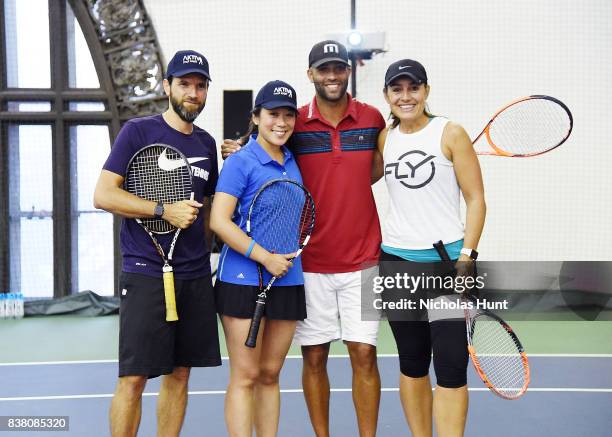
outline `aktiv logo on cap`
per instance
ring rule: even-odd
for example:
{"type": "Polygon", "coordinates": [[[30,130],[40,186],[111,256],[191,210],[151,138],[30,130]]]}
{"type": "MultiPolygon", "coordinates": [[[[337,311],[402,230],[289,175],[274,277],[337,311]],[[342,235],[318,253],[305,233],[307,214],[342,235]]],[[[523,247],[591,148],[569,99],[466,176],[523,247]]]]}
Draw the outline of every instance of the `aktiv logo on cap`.
{"type": "Polygon", "coordinates": [[[273,90],[273,95],[280,95],[287,96],[291,98],[293,97],[293,93],[292,90],[286,87],[275,87],[274,92],[273,90]]]}
{"type": "Polygon", "coordinates": [[[183,58],[183,64],[194,63],[196,63],[200,65],[204,65],[204,62],[201,56],[200,56],[192,54],[190,55],[184,55],[183,58]]]}

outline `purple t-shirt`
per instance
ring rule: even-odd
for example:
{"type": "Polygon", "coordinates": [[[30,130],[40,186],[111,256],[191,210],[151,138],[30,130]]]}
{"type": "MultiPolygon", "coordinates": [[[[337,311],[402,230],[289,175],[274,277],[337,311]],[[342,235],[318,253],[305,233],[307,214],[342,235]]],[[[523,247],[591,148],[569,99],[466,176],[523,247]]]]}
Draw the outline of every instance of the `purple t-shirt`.
{"type": "MultiPolygon", "coordinates": [[[[218,177],[217,156],[214,139],[204,130],[194,125],[193,131],[189,136],[174,129],[167,124],[161,115],[133,119],[125,123],[115,141],[108,158],[103,168],[121,176],[125,176],[128,164],[133,155],[142,148],[153,143],[161,143],[170,145],[180,150],[192,162],[193,188],[195,201],[202,202],[203,198],[213,196],[218,177]]],[[[210,275],[210,252],[205,243],[203,214],[201,208],[198,217],[190,227],[181,231],[176,244],[171,263],[176,277],[180,279],[190,279],[210,275]]],[[[163,262],[145,230],[133,219],[122,219],[120,239],[123,258],[123,271],[161,277],[163,262]]],[[[156,235],[157,240],[167,254],[174,232],[167,234],[156,235]]]]}

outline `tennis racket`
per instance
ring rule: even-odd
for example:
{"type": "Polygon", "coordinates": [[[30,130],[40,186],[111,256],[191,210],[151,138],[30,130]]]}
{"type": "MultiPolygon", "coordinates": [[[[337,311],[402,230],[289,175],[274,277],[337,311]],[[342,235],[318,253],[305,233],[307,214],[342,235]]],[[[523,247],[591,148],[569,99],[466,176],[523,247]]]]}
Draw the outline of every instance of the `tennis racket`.
{"type": "MultiPolygon", "coordinates": [[[[295,253],[294,259],[298,257],[308,242],[314,226],[315,216],[314,202],[310,194],[303,185],[295,181],[287,179],[276,179],[266,182],[256,193],[250,206],[246,225],[247,233],[258,244],[271,253],[284,254],[295,253]]],[[[256,344],[259,328],[266,304],[267,294],[277,278],[273,275],[264,289],[262,267],[258,262],[259,291],[251,324],[245,346],[254,348],[256,344]]]]}
{"type": "MultiPolygon", "coordinates": [[[[147,200],[168,204],[183,200],[193,199],[191,169],[188,161],[182,153],[174,147],[163,144],[153,144],[143,148],[134,154],[127,167],[124,189],[132,194],[147,200]]],[[[163,261],[162,269],[166,312],[166,321],[178,321],[176,305],[173,270],[170,263],[177,239],[182,229],[175,227],[165,220],[156,218],[136,218],[136,220],[149,235],[156,249],[163,261]],[[168,251],[166,255],[155,235],[172,233],[174,232],[168,251]]]]}
{"type": "MultiPolygon", "coordinates": [[[[462,298],[465,303],[464,307],[467,335],[468,351],[475,369],[478,374],[487,387],[495,394],[505,399],[517,399],[525,393],[530,382],[530,370],[527,356],[519,339],[510,326],[498,316],[484,309],[477,309],[477,300],[463,292],[462,298]]],[[[442,260],[450,266],[454,267],[442,241],[439,241],[433,245],[442,260]]]]}
{"type": "Polygon", "coordinates": [[[539,155],[550,151],[562,145],[570,136],[573,126],[573,117],[568,107],[558,99],[543,95],[533,95],[518,99],[501,108],[491,119],[482,131],[473,142],[477,155],[493,155],[509,157],[529,157],[539,155]]]}

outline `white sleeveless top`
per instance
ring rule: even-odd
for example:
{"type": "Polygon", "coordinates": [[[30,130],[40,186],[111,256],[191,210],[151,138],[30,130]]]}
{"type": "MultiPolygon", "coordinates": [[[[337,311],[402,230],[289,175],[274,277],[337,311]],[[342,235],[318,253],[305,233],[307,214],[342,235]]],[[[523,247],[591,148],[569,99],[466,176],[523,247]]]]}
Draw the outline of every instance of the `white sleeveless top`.
{"type": "Polygon", "coordinates": [[[452,163],[442,154],[441,143],[443,131],[449,120],[443,117],[435,117],[420,131],[409,134],[401,133],[398,126],[388,131],[383,154],[385,173],[385,179],[390,198],[390,206],[383,233],[383,245],[401,249],[431,249],[433,243],[442,240],[445,244],[462,239],[464,234],[464,226],[460,217],[460,191],[452,163]]]}

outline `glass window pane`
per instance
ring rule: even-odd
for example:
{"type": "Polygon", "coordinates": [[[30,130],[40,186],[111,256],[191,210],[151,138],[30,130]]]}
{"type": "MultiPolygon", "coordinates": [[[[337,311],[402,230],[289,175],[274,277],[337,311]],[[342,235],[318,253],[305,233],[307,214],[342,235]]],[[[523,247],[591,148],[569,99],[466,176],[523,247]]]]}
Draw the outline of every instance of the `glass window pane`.
{"type": "Polygon", "coordinates": [[[91,290],[100,295],[112,296],[114,292],[114,274],[113,215],[108,213],[102,213],[80,212],[78,220],[78,287],[78,291],[91,290]]]}
{"type": "Polygon", "coordinates": [[[51,109],[51,102],[36,102],[14,101],[9,101],[7,105],[8,111],[13,112],[49,112],[51,109]]]}
{"type": "Polygon", "coordinates": [[[49,21],[48,0],[3,0],[5,9],[5,18],[7,87],[33,88],[51,88],[50,63],[49,21]]]}
{"type": "Polygon", "coordinates": [[[81,111],[85,112],[90,111],[105,111],[106,109],[105,104],[101,102],[69,102],[69,111],[81,111]]]}
{"type": "Polygon", "coordinates": [[[10,271],[10,289],[14,292],[21,292],[28,297],[53,297],[53,226],[52,155],[52,130],[50,125],[9,125],[9,165],[10,271]]]}
{"type": "Polygon", "coordinates": [[[78,219],[73,225],[79,228],[72,231],[77,235],[78,242],[72,247],[76,253],[72,260],[77,264],[73,270],[78,276],[78,281],[74,281],[77,291],[90,290],[102,295],[112,295],[114,291],[114,256],[113,233],[113,219],[112,214],[97,210],[93,206],[93,194],[97,180],[110,149],[110,140],[108,126],[84,125],[70,127],[72,169],[76,169],[76,174],[72,184],[74,188],[73,197],[78,219]]]}
{"type": "Polygon", "coordinates": [[[67,48],[69,69],[69,87],[74,88],[100,88],[98,77],[89,49],[81,28],[68,2],[66,2],[67,30],[67,48]]]}
{"type": "Polygon", "coordinates": [[[20,292],[27,297],[43,297],[48,298],[53,297],[53,219],[49,216],[36,218],[22,217],[20,221],[21,246],[20,255],[21,260],[20,265],[20,287],[12,287],[15,272],[11,272],[11,292],[20,292]]]}

